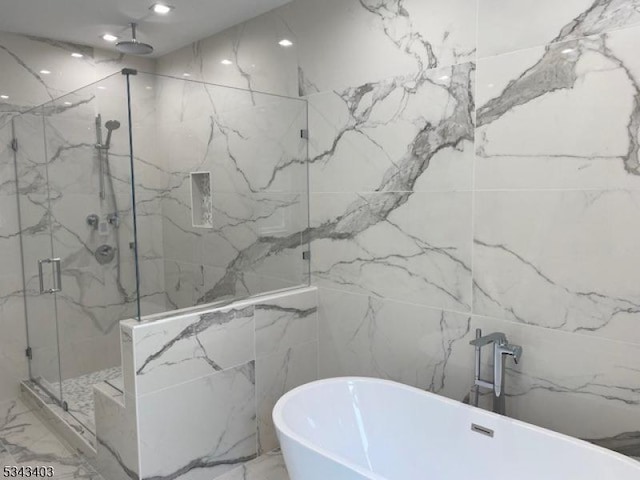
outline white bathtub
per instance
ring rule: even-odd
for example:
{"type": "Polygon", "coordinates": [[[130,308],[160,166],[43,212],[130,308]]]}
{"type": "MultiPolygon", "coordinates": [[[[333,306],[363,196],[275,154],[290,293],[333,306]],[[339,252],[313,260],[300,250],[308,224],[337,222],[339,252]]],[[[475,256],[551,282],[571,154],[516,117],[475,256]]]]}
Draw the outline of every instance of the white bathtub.
{"type": "Polygon", "coordinates": [[[390,381],[359,378],[337,378],[304,385],[283,396],[274,408],[273,418],[291,480],[340,480],[363,479],[388,480],[492,480],[504,478],[525,480],[640,480],[640,462],[578,440],[390,381]],[[484,433],[472,430],[472,425],[477,425],[484,433]]]}

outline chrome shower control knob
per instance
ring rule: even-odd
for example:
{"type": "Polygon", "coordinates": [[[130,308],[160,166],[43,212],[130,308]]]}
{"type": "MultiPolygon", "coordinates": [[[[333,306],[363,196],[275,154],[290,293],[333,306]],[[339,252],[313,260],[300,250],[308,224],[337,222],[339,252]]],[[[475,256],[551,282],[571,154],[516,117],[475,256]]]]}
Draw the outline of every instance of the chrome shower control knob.
{"type": "Polygon", "coordinates": [[[99,223],[99,219],[98,215],[94,214],[91,214],[86,217],[86,221],[87,225],[91,226],[94,230],[97,229],[99,223]]]}

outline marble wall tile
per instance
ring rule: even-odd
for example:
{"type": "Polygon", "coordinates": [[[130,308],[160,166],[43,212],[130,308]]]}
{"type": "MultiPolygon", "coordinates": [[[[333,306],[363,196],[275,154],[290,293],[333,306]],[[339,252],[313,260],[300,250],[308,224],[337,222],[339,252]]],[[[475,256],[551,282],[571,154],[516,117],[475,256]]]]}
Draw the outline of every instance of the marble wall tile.
{"type": "Polygon", "coordinates": [[[474,133],[474,64],[465,64],[422,72],[420,76],[393,77],[338,91],[323,92],[309,97],[310,111],[309,123],[312,134],[310,144],[310,187],[313,192],[376,191],[454,191],[471,189],[474,133]]]}
{"type": "Polygon", "coordinates": [[[149,317],[142,322],[128,320],[121,324],[124,396],[121,400],[102,395],[98,409],[105,425],[104,435],[109,435],[111,448],[103,451],[104,464],[118,472],[114,478],[136,477],[122,467],[124,457],[112,453],[120,451],[117,435],[125,425],[138,424],[140,473],[142,478],[214,478],[244,464],[258,455],[278,446],[270,416],[271,409],[280,396],[296,386],[318,378],[317,292],[315,288],[304,288],[270,294],[175,314],[169,313],[149,317]],[[127,420],[127,415],[134,415],[134,421],[127,420]]]}
{"type": "Polygon", "coordinates": [[[177,309],[188,308],[197,304],[197,300],[202,297],[206,288],[205,272],[206,266],[199,264],[182,262],[175,260],[165,260],[165,283],[167,291],[168,301],[170,306],[177,309]]]}
{"type": "Polygon", "coordinates": [[[633,285],[640,262],[635,254],[638,234],[631,226],[638,215],[640,200],[637,191],[563,191],[559,192],[482,192],[476,194],[474,257],[474,313],[508,319],[526,324],[625,341],[640,343],[636,330],[640,298],[633,285]]]}
{"type": "Polygon", "coordinates": [[[242,365],[255,359],[254,346],[254,307],[249,306],[193,315],[185,315],[178,319],[173,319],[150,323],[134,330],[134,345],[137,395],[144,395],[177,384],[223,371],[235,366],[242,365]]]}
{"type": "Polygon", "coordinates": [[[256,406],[255,385],[255,362],[252,362],[147,395],[138,398],[138,424],[139,428],[141,473],[143,478],[177,478],[195,480],[214,478],[257,456],[256,406]]]}
{"type": "Polygon", "coordinates": [[[162,138],[166,138],[166,148],[162,148],[162,159],[168,175],[169,187],[174,190],[187,180],[189,172],[210,171],[213,192],[248,193],[271,191],[304,191],[306,181],[306,140],[301,138],[300,130],[306,128],[306,101],[256,93],[252,94],[223,87],[176,79],[163,79],[159,84],[158,107],[158,116],[164,120],[157,126],[162,138]]]}
{"type": "Polygon", "coordinates": [[[24,355],[24,351],[26,344],[26,327],[24,321],[24,304],[21,293],[23,289],[20,258],[15,253],[20,251],[19,231],[20,229],[17,216],[16,200],[15,196],[5,195],[0,195],[0,261],[3,267],[0,277],[0,330],[2,334],[0,338],[0,402],[14,398],[18,392],[19,381],[27,375],[27,368],[24,355]]]}
{"type": "Polygon", "coordinates": [[[318,379],[318,326],[317,311],[318,299],[316,289],[311,289],[291,295],[274,296],[263,301],[258,301],[255,306],[256,350],[256,376],[257,412],[260,452],[267,452],[279,447],[271,414],[277,400],[288,391],[298,386],[318,379]]]}
{"type": "Polygon", "coordinates": [[[158,73],[179,77],[186,73],[193,79],[251,90],[268,92],[291,96],[295,96],[298,91],[298,50],[291,30],[277,10],[275,10],[243,23],[159,58],[158,63],[158,73]],[[293,48],[283,48],[277,43],[285,37],[295,42],[293,48]],[[222,60],[229,60],[232,64],[221,64],[222,60]]]}
{"type": "Polygon", "coordinates": [[[468,311],[471,307],[471,192],[427,193],[397,193],[345,194],[312,194],[313,229],[319,232],[312,244],[312,272],[314,283],[323,286],[453,310],[468,311]]]}
{"type": "Polygon", "coordinates": [[[478,15],[478,54],[483,57],[550,43],[603,33],[640,23],[640,4],[635,0],[571,0],[560,2],[549,0],[536,1],[532,0],[523,0],[516,2],[504,2],[500,0],[480,0],[478,15]],[[528,28],[522,28],[522,23],[526,20],[528,28]]]}
{"type": "Polygon", "coordinates": [[[233,470],[218,478],[218,480],[290,480],[282,454],[278,452],[273,452],[264,455],[238,468],[233,470]]]}
{"type": "Polygon", "coordinates": [[[13,136],[12,124],[9,122],[2,124],[0,119],[0,173],[2,180],[0,183],[0,195],[15,195],[15,191],[16,187],[15,183],[15,170],[14,153],[11,146],[11,140],[13,136]]]}
{"type": "Polygon", "coordinates": [[[478,87],[476,189],[532,188],[638,188],[638,131],[640,68],[634,48],[640,38],[640,27],[623,30],[481,60],[479,64],[478,87]]]}
{"type": "Polygon", "coordinates": [[[289,348],[281,349],[277,353],[257,358],[256,363],[256,383],[258,432],[259,448],[261,453],[272,451],[279,447],[272,418],[272,411],[278,400],[286,393],[294,388],[318,379],[318,342],[317,338],[310,342],[298,344],[289,348]]]}
{"type": "Polygon", "coordinates": [[[264,301],[259,301],[255,306],[256,357],[259,357],[286,350],[291,347],[317,339],[318,335],[317,318],[317,307],[318,301],[316,289],[292,295],[276,296],[264,301]]]}
{"type": "Polygon", "coordinates": [[[122,377],[124,393],[129,396],[135,398],[137,397],[136,380],[136,367],[133,334],[132,321],[126,321],[121,323],[119,327],[120,331],[120,340],[122,377]]]}
{"type": "Polygon", "coordinates": [[[10,107],[15,111],[20,111],[27,107],[38,105],[95,81],[93,63],[91,59],[91,49],[63,42],[52,42],[44,39],[0,32],[0,63],[5,66],[0,77],[0,83],[3,87],[3,94],[10,98],[2,101],[4,110],[10,107]],[[87,55],[81,59],[75,59],[69,55],[76,50],[87,55]],[[46,75],[38,72],[48,69],[52,74],[46,75]]]}
{"type": "Polygon", "coordinates": [[[319,294],[320,354],[320,378],[326,378],[348,375],[378,377],[397,381],[462,400],[469,390],[473,380],[473,350],[468,344],[471,326],[470,316],[420,306],[329,289],[321,288],[319,294]]]}
{"type": "Polygon", "coordinates": [[[308,226],[306,143],[299,133],[307,126],[306,102],[297,100],[171,78],[162,78],[157,84],[158,115],[164,120],[157,126],[166,143],[162,153],[167,185],[161,196],[164,258],[172,262],[166,278],[167,292],[172,307],[197,305],[233,296],[238,297],[298,284],[308,281],[308,271],[299,251],[294,248],[262,255],[268,243],[297,241],[293,247],[301,246],[303,240],[299,232],[308,226]],[[213,215],[211,228],[196,227],[192,223],[190,172],[207,172],[211,174],[212,203],[213,215]],[[247,261],[241,257],[245,255],[255,257],[247,261]]]}
{"type": "Polygon", "coordinates": [[[361,85],[400,75],[418,76],[428,69],[472,60],[475,54],[476,6],[475,0],[444,1],[440,0],[419,0],[382,2],[366,0],[332,0],[319,3],[312,0],[298,0],[276,10],[296,37],[299,59],[300,95],[333,90],[340,90],[355,85],[361,85]]]}
{"type": "Polygon", "coordinates": [[[178,77],[188,72],[195,79],[243,88],[292,96],[339,89],[400,75],[419,75],[428,69],[469,61],[475,57],[476,4],[473,0],[392,1],[384,4],[367,0],[332,0],[320,4],[311,0],[298,0],[238,26],[165,56],[159,60],[157,72],[178,77]],[[277,44],[284,38],[290,39],[295,44],[287,49],[277,44]],[[231,65],[220,64],[223,59],[233,61],[231,65]],[[376,60],[385,57],[384,63],[376,60]],[[376,52],[375,60],[370,52],[376,52]]]}
{"type": "Polygon", "coordinates": [[[104,477],[113,480],[139,479],[139,470],[138,439],[136,427],[136,418],[135,399],[130,397],[124,398],[121,393],[106,384],[100,384],[95,387],[94,394],[96,430],[98,434],[96,439],[97,463],[97,468],[104,477]]]}

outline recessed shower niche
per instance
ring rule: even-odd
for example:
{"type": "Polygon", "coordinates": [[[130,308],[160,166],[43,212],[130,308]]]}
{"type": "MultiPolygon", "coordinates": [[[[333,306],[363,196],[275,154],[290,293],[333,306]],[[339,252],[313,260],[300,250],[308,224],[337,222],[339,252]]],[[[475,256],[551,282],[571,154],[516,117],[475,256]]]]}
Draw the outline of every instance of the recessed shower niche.
{"type": "Polygon", "coordinates": [[[191,180],[191,198],[192,226],[200,228],[213,228],[213,208],[211,186],[211,172],[193,172],[190,174],[191,180]]]}

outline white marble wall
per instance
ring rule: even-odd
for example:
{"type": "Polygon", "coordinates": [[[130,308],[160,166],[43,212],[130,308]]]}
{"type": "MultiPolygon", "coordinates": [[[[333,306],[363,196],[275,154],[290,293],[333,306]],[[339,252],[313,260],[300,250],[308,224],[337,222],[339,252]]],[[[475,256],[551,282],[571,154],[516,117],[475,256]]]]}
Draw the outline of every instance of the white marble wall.
{"type": "MultiPolygon", "coordinates": [[[[27,377],[25,315],[22,296],[21,254],[16,193],[19,192],[31,333],[30,341],[34,351],[34,374],[54,383],[59,378],[53,298],[37,295],[36,259],[51,257],[51,243],[47,225],[53,226],[55,254],[62,257],[64,293],[58,296],[57,306],[61,347],[62,376],[66,378],[119,364],[117,320],[132,316],[131,304],[123,308],[114,267],[98,267],[91,254],[100,243],[114,243],[113,234],[104,241],[88,230],[84,220],[89,213],[106,214],[112,207],[100,204],[97,192],[97,163],[93,146],[95,139],[94,117],[101,112],[103,123],[112,118],[121,121],[122,126],[113,136],[112,166],[120,212],[125,219],[120,233],[123,257],[122,284],[132,293],[135,283],[128,245],[132,233],[126,220],[131,208],[127,185],[127,160],[122,154],[128,149],[123,78],[119,74],[102,83],[67,96],[41,110],[16,120],[16,136],[19,140],[18,165],[19,182],[16,189],[13,153],[8,147],[10,118],[17,113],[52,100],[129,66],[153,70],[153,61],[125,58],[116,54],[65,43],[4,33],[0,33],[0,94],[9,98],[0,100],[0,131],[2,147],[0,151],[2,219],[0,239],[5,267],[0,286],[2,338],[0,342],[0,399],[17,395],[19,380],[27,377]],[[82,58],[71,57],[72,52],[83,54],[82,58]],[[51,189],[47,192],[47,172],[51,189]]],[[[149,100],[154,98],[138,92],[138,111],[148,111],[149,100]]]]}
{"type": "MultiPolygon", "coordinates": [[[[295,0],[287,5],[159,60],[160,73],[286,95],[301,94],[309,100],[311,227],[294,224],[284,235],[256,235],[251,215],[262,213],[231,198],[241,224],[204,240],[181,224],[164,223],[163,241],[173,236],[180,245],[165,272],[175,291],[174,304],[208,300],[239,291],[242,272],[291,254],[294,259],[305,240],[312,244],[312,279],[319,287],[320,375],[361,374],[396,379],[462,400],[471,386],[473,363],[470,341],[475,328],[503,331],[525,350],[521,364],[508,369],[508,412],[519,418],[635,454],[640,450],[638,337],[635,329],[639,298],[633,287],[638,259],[634,224],[637,202],[640,70],[634,49],[640,34],[640,3],[636,0],[507,1],[503,0],[295,0]],[[224,252],[225,272],[209,278],[198,268],[211,251],[224,252]],[[284,37],[295,44],[287,49],[277,44],[284,37]],[[199,258],[179,258],[181,253],[196,253],[199,258]],[[241,248],[228,239],[244,239],[241,248]]],[[[186,162],[197,167],[215,141],[214,151],[242,152],[243,144],[219,117],[191,113],[182,126],[195,134],[187,146],[196,154],[186,162]]],[[[206,393],[214,378],[250,392],[249,361],[191,382],[189,387],[206,393]]],[[[163,203],[163,215],[183,221],[186,193],[178,176],[175,196],[163,203]]],[[[208,108],[206,95],[178,93],[170,96],[178,120],[182,108],[208,108]]],[[[222,169],[223,181],[265,186],[246,169],[222,169]]],[[[273,366],[296,355],[295,349],[272,356],[273,366]]],[[[182,159],[186,146],[177,143],[168,160],[182,159]]],[[[207,359],[189,359],[201,368],[212,368],[207,359]]],[[[275,212],[265,199],[266,219],[275,212]]]]}
{"type": "MultiPolygon", "coordinates": [[[[307,101],[195,82],[180,75],[181,79],[161,78],[156,81],[159,149],[162,165],[166,172],[167,184],[161,198],[163,221],[162,238],[165,266],[165,283],[170,307],[183,308],[224,298],[235,298],[309,283],[308,262],[301,257],[306,249],[300,232],[308,226],[307,140],[301,137],[301,131],[307,129],[307,101]],[[208,172],[211,176],[211,198],[212,214],[209,226],[196,225],[192,220],[192,191],[190,177],[191,172],[208,172]],[[254,260],[234,262],[240,252],[254,260]],[[275,249],[272,244],[285,244],[299,248],[275,249]],[[264,247],[251,247],[263,243],[264,247]]],[[[163,66],[183,57],[183,51],[158,61],[161,73],[176,73],[163,66]]],[[[208,75],[192,75],[210,80],[208,75]]]]}
{"type": "MultiPolygon", "coordinates": [[[[275,402],[290,389],[318,378],[318,358],[317,289],[308,287],[249,299],[245,301],[145,320],[123,322],[123,366],[125,394],[117,421],[104,421],[104,429],[98,424],[98,456],[109,471],[118,472],[113,478],[141,477],[150,478],[212,479],[278,447],[271,415],[275,402]],[[130,432],[114,436],[114,430],[132,410],[138,413],[128,426],[137,425],[137,458],[130,458],[130,445],[122,440],[130,437],[130,432]]],[[[98,406],[107,420],[109,409],[98,406]]]]}
{"type": "MultiPolygon", "coordinates": [[[[473,373],[472,349],[468,344],[476,328],[505,331],[513,342],[524,345],[524,359],[518,367],[510,365],[507,385],[509,413],[519,418],[631,453],[640,450],[638,416],[638,295],[633,288],[638,260],[634,222],[637,207],[639,70],[634,52],[640,30],[640,3],[634,0],[508,1],[500,0],[327,0],[295,0],[290,4],[170,56],[161,65],[165,73],[179,76],[186,72],[203,79],[291,94],[290,61],[297,56],[298,92],[309,100],[311,228],[300,233],[312,243],[312,282],[320,287],[320,375],[362,374],[394,379],[461,399],[468,393],[473,373]],[[288,50],[276,45],[282,37],[294,41],[288,50]],[[266,75],[270,63],[279,73],[266,75]]],[[[266,259],[253,248],[236,253],[235,263],[266,259]]]]}
{"type": "Polygon", "coordinates": [[[13,153],[10,149],[11,125],[6,123],[0,127],[0,173],[2,180],[0,187],[0,249],[3,266],[0,276],[0,338],[0,403],[17,396],[19,389],[19,382],[27,377],[27,362],[25,357],[26,339],[26,328],[24,318],[24,306],[22,296],[22,279],[21,272],[19,232],[15,186],[11,179],[15,178],[13,158],[13,153]]]}

